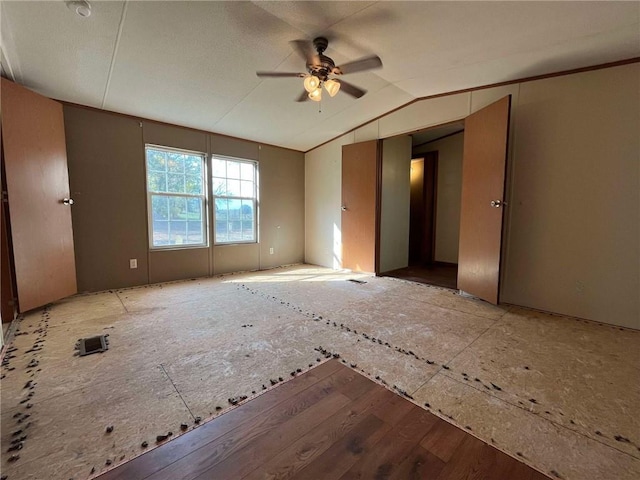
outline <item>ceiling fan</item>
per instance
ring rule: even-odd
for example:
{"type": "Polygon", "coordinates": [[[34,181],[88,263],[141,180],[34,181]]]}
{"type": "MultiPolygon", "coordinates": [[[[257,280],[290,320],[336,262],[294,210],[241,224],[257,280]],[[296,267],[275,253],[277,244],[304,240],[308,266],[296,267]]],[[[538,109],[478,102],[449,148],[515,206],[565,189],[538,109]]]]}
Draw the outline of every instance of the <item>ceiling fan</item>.
{"type": "Polygon", "coordinates": [[[255,72],[259,78],[280,77],[295,77],[304,78],[304,86],[305,90],[296,100],[300,102],[310,99],[316,101],[321,101],[323,86],[331,97],[335,96],[340,90],[356,98],[362,97],[366,91],[341,79],[331,78],[330,77],[359,72],[380,67],[382,63],[379,57],[374,55],[337,66],[331,58],[323,54],[328,45],[328,40],[324,37],[317,37],[311,42],[304,40],[295,40],[291,42],[294,47],[303,57],[306,61],[306,68],[308,73],[276,72],[255,72]]]}

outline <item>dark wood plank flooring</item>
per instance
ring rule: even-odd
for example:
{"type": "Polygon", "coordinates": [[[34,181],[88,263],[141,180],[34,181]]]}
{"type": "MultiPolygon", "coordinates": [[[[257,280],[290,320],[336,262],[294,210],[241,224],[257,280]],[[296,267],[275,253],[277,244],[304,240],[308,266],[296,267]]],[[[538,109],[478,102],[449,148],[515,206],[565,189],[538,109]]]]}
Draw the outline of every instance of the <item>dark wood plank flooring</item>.
{"type": "Polygon", "coordinates": [[[435,263],[435,264],[420,266],[411,266],[381,274],[384,276],[389,276],[406,280],[453,289],[457,289],[457,265],[451,264],[445,264],[435,263]]]}
{"type": "Polygon", "coordinates": [[[297,479],[301,480],[350,479],[432,479],[436,480],[489,479],[541,480],[547,477],[399,396],[343,365],[337,360],[331,360],[205,424],[100,476],[99,480],[184,480],[297,479]]]}

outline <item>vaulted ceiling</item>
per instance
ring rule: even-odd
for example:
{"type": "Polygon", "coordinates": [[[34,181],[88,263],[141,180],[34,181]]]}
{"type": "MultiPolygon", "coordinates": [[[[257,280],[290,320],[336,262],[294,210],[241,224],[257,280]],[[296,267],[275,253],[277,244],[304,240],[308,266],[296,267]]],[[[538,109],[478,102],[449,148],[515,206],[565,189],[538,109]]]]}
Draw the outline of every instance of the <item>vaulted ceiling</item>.
{"type": "Polygon", "coordinates": [[[1,1],[2,62],[5,75],[45,95],[62,100],[305,151],[416,98],[473,87],[640,56],[640,2],[427,2],[283,2],[91,1],[92,16],[82,19],[60,2],[1,1]],[[358,100],[341,92],[320,102],[294,102],[302,90],[301,78],[259,79],[256,70],[305,72],[305,63],[288,42],[297,39],[311,39],[321,34],[331,40],[326,54],[340,64],[376,53],[382,60],[384,68],[343,77],[369,92],[358,100]]]}

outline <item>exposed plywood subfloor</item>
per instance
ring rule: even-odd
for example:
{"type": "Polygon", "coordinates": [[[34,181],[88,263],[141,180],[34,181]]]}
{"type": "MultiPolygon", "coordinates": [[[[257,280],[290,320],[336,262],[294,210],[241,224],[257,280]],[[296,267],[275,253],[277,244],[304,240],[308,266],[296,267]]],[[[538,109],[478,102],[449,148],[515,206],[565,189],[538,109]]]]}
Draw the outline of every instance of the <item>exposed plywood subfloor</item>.
{"type": "Polygon", "coordinates": [[[140,444],[145,440],[153,447],[156,435],[171,431],[178,436],[181,422],[194,426],[194,417],[214,417],[229,407],[228,398],[262,392],[274,380],[291,378],[291,371],[307,369],[323,358],[317,347],[339,354],[348,365],[408,394],[419,406],[428,403],[430,410],[545,473],[565,479],[639,479],[640,473],[640,332],[516,308],[498,307],[458,296],[451,291],[391,279],[363,277],[368,283],[360,284],[344,281],[352,275],[316,267],[298,267],[76,296],[25,316],[9,349],[16,347],[2,375],[2,471],[10,480],[33,478],[84,479],[107,469],[142,452],[140,444]],[[73,355],[76,339],[109,332],[112,347],[105,353],[80,358],[73,355]],[[8,463],[7,449],[19,427],[28,435],[18,461],[8,463]],[[37,338],[45,339],[41,350],[28,353],[37,338]],[[17,425],[18,413],[31,416],[17,425]],[[33,357],[39,362],[35,368],[26,367],[33,357]],[[107,425],[115,425],[111,434],[104,432],[107,425]],[[24,388],[30,379],[37,385],[24,388]]]}

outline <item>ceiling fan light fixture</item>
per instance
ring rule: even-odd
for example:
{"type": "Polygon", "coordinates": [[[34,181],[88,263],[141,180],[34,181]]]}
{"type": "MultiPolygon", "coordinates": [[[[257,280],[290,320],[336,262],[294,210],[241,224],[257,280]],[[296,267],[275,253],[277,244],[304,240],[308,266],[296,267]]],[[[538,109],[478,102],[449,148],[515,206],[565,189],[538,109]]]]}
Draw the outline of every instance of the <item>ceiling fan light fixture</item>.
{"type": "Polygon", "coordinates": [[[324,82],[324,86],[327,91],[331,97],[333,97],[337,94],[340,89],[340,82],[337,82],[339,81],[333,79],[329,79],[324,82]]]}
{"type": "Polygon", "coordinates": [[[321,101],[322,97],[322,89],[319,85],[317,88],[308,94],[308,97],[312,100],[317,102],[321,101]]]}
{"type": "Polygon", "coordinates": [[[313,75],[309,75],[305,77],[304,82],[304,87],[307,92],[311,93],[313,92],[320,87],[320,80],[317,76],[313,75]]]}

